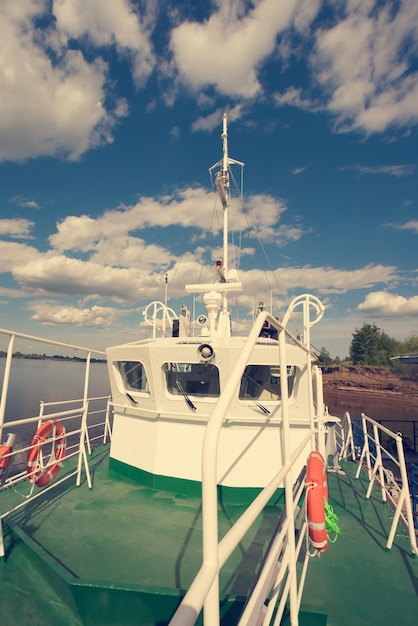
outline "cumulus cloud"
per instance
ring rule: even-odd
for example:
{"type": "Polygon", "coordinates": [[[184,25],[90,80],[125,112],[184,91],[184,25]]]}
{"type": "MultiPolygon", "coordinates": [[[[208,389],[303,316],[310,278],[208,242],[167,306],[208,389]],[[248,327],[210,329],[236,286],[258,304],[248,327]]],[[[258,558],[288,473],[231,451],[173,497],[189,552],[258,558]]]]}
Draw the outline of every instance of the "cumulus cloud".
{"type": "Polygon", "coordinates": [[[59,30],[69,38],[77,39],[83,36],[88,37],[95,46],[107,46],[115,44],[120,54],[131,58],[134,66],[133,76],[138,86],[144,83],[155,66],[155,59],[150,40],[150,28],[153,24],[153,12],[145,12],[141,18],[129,0],[88,0],[54,0],[53,11],[59,30]]]}
{"type": "Polygon", "coordinates": [[[386,318],[395,317],[409,317],[418,315],[418,296],[413,296],[409,298],[384,291],[376,291],[368,294],[363,302],[358,305],[357,310],[364,312],[370,316],[386,318]]]}
{"type": "Polygon", "coordinates": [[[89,308],[65,306],[52,302],[31,302],[30,309],[34,311],[30,318],[39,322],[43,325],[75,325],[81,327],[96,327],[105,328],[110,327],[114,324],[116,320],[130,312],[120,309],[95,305],[89,308]]]}
{"type": "Polygon", "coordinates": [[[18,265],[13,268],[13,276],[24,289],[38,295],[57,294],[68,296],[75,295],[80,296],[85,295],[110,299],[116,302],[134,302],[146,294],[148,298],[156,288],[156,280],[144,271],[133,269],[105,266],[93,261],[84,261],[59,255],[53,256],[46,255],[25,265],[18,265]]]}
{"type": "Polygon", "coordinates": [[[108,65],[99,54],[84,56],[81,47],[72,46],[72,39],[87,37],[97,46],[114,45],[121,55],[129,56],[132,61],[134,80],[139,84],[146,80],[155,63],[146,26],[139,19],[128,0],[103,1],[56,0],[52,5],[53,15],[48,0],[3,0],[0,7],[0,86],[2,96],[0,103],[0,160],[21,160],[42,155],[61,155],[75,160],[90,148],[112,141],[112,131],[119,118],[127,114],[126,101],[112,96],[108,65]],[[43,27],[39,28],[39,20],[43,20],[43,27]]]}
{"type": "Polygon", "coordinates": [[[289,289],[302,288],[315,291],[324,294],[329,294],[333,293],[340,294],[346,293],[351,290],[369,288],[380,283],[387,283],[397,279],[397,271],[395,267],[376,264],[370,264],[363,268],[352,270],[345,270],[329,267],[314,267],[306,266],[298,268],[296,267],[290,267],[283,270],[276,270],[277,274],[280,275],[280,283],[284,288],[289,289]]]}
{"type": "Polygon", "coordinates": [[[217,0],[216,9],[208,19],[202,23],[194,22],[184,22],[173,29],[171,36],[171,46],[176,66],[181,77],[195,90],[208,85],[215,85],[217,91],[223,94],[252,98],[262,89],[257,74],[258,66],[274,52],[278,33],[290,26],[295,9],[295,3],[290,0],[283,0],[279,3],[275,0],[260,0],[248,12],[244,12],[244,4],[233,0],[217,0]]]}
{"type": "Polygon", "coordinates": [[[25,239],[30,238],[30,235],[34,222],[26,219],[18,219],[20,218],[12,219],[8,219],[0,219],[0,236],[8,236],[14,238],[21,239],[25,239]]]}
{"type": "MultiPolygon", "coordinates": [[[[78,216],[69,216],[57,225],[57,232],[49,237],[50,244],[59,251],[74,250],[86,252],[94,250],[101,254],[113,252],[104,242],[111,240],[119,259],[126,253],[134,265],[142,264],[146,258],[158,258],[161,263],[168,262],[169,258],[163,249],[155,246],[151,250],[142,240],[137,238],[139,232],[150,227],[162,227],[174,226],[189,227],[217,234],[223,225],[222,218],[216,220],[208,207],[213,208],[213,195],[205,189],[198,187],[179,190],[172,196],[164,196],[160,198],[143,197],[133,206],[121,207],[117,210],[105,212],[102,216],[94,219],[86,215],[78,216]],[[135,241],[127,235],[136,231],[135,241]]],[[[304,232],[300,227],[279,224],[282,214],[288,209],[283,202],[267,194],[255,194],[248,196],[243,216],[239,202],[232,201],[230,211],[231,223],[240,224],[240,229],[247,232],[251,237],[261,238],[265,241],[275,241],[279,245],[299,239],[304,232]]]]}
{"type": "Polygon", "coordinates": [[[38,259],[41,255],[36,248],[20,243],[0,240],[0,272],[4,273],[13,271],[16,265],[21,263],[26,264],[38,259]]]}
{"type": "Polygon", "coordinates": [[[329,28],[322,28],[317,32],[315,46],[311,59],[311,67],[318,85],[329,93],[327,107],[336,117],[340,130],[357,129],[367,132],[382,132],[392,125],[404,125],[417,122],[418,74],[415,63],[417,49],[416,45],[418,29],[418,3],[414,0],[405,0],[397,4],[368,0],[360,2],[346,2],[344,6],[345,14],[329,28]]]}

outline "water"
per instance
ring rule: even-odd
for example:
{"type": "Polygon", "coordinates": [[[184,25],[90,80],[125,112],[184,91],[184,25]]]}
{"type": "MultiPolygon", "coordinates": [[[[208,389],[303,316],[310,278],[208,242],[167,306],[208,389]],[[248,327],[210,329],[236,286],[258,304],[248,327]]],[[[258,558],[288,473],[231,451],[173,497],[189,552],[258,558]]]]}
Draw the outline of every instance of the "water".
{"type": "MultiPolygon", "coordinates": [[[[5,412],[4,428],[1,443],[5,442],[8,433],[13,433],[15,437],[13,448],[17,454],[13,457],[12,475],[24,469],[26,465],[26,449],[29,445],[37,429],[37,422],[9,427],[8,422],[20,419],[32,418],[39,415],[41,400],[45,403],[69,400],[79,400],[75,404],[58,405],[45,408],[45,414],[77,408],[77,417],[65,418],[65,425],[67,436],[67,450],[79,441],[79,435],[70,434],[80,428],[81,420],[81,400],[84,395],[85,363],[72,361],[13,359],[5,412]]],[[[88,396],[97,398],[111,395],[106,363],[91,363],[90,370],[88,396]]],[[[103,423],[105,415],[106,400],[90,402],[88,411],[93,411],[89,418],[89,426],[96,425],[90,430],[91,444],[93,448],[98,442],[100,433],[103,433],[103,423]]],[[[5,366],[5,358],[0,358],[0,379],[2,382],[5,366]]]]}
{"type": "Polygon", "coordinates": [[[342,418],[348,410],[352,419],[360,419],[361,413],[365,413],[369,417],[380,423],[394,433],[401,432],[403,436],[405,451],[418,452],[418,398],[408,397],[401,394],[390,394],[386,395],[360,391],[355,392],[345,391],[327,391],[324,395],[324,400],[331,414],[342,418]]]}
{"type": "MultiPolygon", "coordinates": [[[[83,397],[84,389],[85,363],[74,361],[38,360],[25,359],[14,359],[12,365],[9,390],[7,398],[5,421],[34,416],[38,414],[40,401],[49,402],[61,400],[78,399],[83,397]]],[[[107,365],[103,363],[92,363],[90,367],[90,379],[88,396],[93,397],[110,395],[110,389],[107,371],[107,365]]],[[[0,378],[2,381],[5,365],[5,359],[0,359],[0,378]]]]}

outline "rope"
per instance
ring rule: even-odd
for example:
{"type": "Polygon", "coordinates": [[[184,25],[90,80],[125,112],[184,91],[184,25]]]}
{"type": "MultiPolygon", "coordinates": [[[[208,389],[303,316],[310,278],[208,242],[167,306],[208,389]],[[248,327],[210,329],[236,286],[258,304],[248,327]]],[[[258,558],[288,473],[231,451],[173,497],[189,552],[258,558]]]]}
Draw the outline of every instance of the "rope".
{"type": "Polygon", "coordinates": [[[332,506],[328,503],[326,499],[324,498],[325,523],[328,539],[331,543],[335,543],[340,533],[339,521],[338,517],[334,512],[332,506]],[[336,533],[333,539],[330,538],[329,533],[336,533]]]}

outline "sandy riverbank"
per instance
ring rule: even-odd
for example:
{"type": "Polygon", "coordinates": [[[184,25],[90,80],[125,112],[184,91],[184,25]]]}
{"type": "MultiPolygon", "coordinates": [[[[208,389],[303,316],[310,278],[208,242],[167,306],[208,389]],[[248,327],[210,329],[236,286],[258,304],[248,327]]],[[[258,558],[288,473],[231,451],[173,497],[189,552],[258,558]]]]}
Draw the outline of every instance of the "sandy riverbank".
{"type": "Polygon", "coordinates": [[[405,420],[418,420],[418,382],[407,378],[387,369],[367,367],[362,368],[354,367],[342,367],[338,368],[323,368],[324,401],[331,413],[342,415],[347,410],[354,416],[364,412],[376,419],[405,420]]]}

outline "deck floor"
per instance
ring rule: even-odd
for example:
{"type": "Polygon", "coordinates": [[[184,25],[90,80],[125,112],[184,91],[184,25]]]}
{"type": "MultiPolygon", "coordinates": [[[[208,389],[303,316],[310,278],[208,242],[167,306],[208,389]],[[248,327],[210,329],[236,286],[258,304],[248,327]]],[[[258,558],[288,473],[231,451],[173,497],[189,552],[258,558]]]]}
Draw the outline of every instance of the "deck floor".
{"type": "Polygon", "coordinates": [[[328,473],[329,498],[335,512],[338,516],[341,532],[337,539],[320,558],[313,558],[309,568],[302,603],[318,609],[326,609],[328,617],[327,626],[392,626],[397,623],[406,626],[415,626],[418,622],[418,559],[411,555],[409,537],[399,525],[390,554],[386,550],[386,544],[393,517],[392,509],[381,501],[380,491],[374,489],[370,500],[364,500],[368,485],[366,473],[362,472],[358,480],[354,479],[357,465],[353,463],[341,463],[346,475],[328,473]]]}
{"type": "MultiPolygon", "coordinates": [[[[107,450],[99,449],[94,452],[91,462],[93,489],[89,490],[85,481],[78,489],[73,487],[74,479],[62,484],[11,516],[10,523],[20,525],[34,550],[44,555],[67,577],[94,585],[117,585],[126,590],[147,586],[159,594],[187,588],[201,563],[201,499],[184,498],[150,489],[121,478],[108,470],[107,450]]],[[[355,464],[342,464],[347,475],[329,474],[330,501],[340,521],[341,534],[323,555],[311,559],[302,602],[302,608],[328,614],[327,626],[392,626],[396,624],[416,626],[418,613],[417,582],[418,560],[411,557],[407,534],[399,529],[390,555],[385,552],[386,541],[393,516],[391,509],[380,501],[380,494],[375,490],[369,502],[364,499],[367,486],[364,477],[354,480],[355,464]]],[[[7,559],[0,566],[0,610],[2,626],[26,625],[77,626],[81,623],[68,609],[63,598],[57,597],[39,578],[13,535],[6,535],[7,559]],[[28,622],[23,614],[23,605],[29,600],[30,609],[28,622]]],[[[279,501],[258,520],[253,530],[228,562],[221,581],[223,594],[246,595],[249,580],[254,576],[261,561],[281,506],[279,501]]],[[[220,535],[224,534],[244,509],[236,505],[219,505],[220,535]]],[[[11,500],[16,499],[16,493],[1,494],[11,500]]]]}

